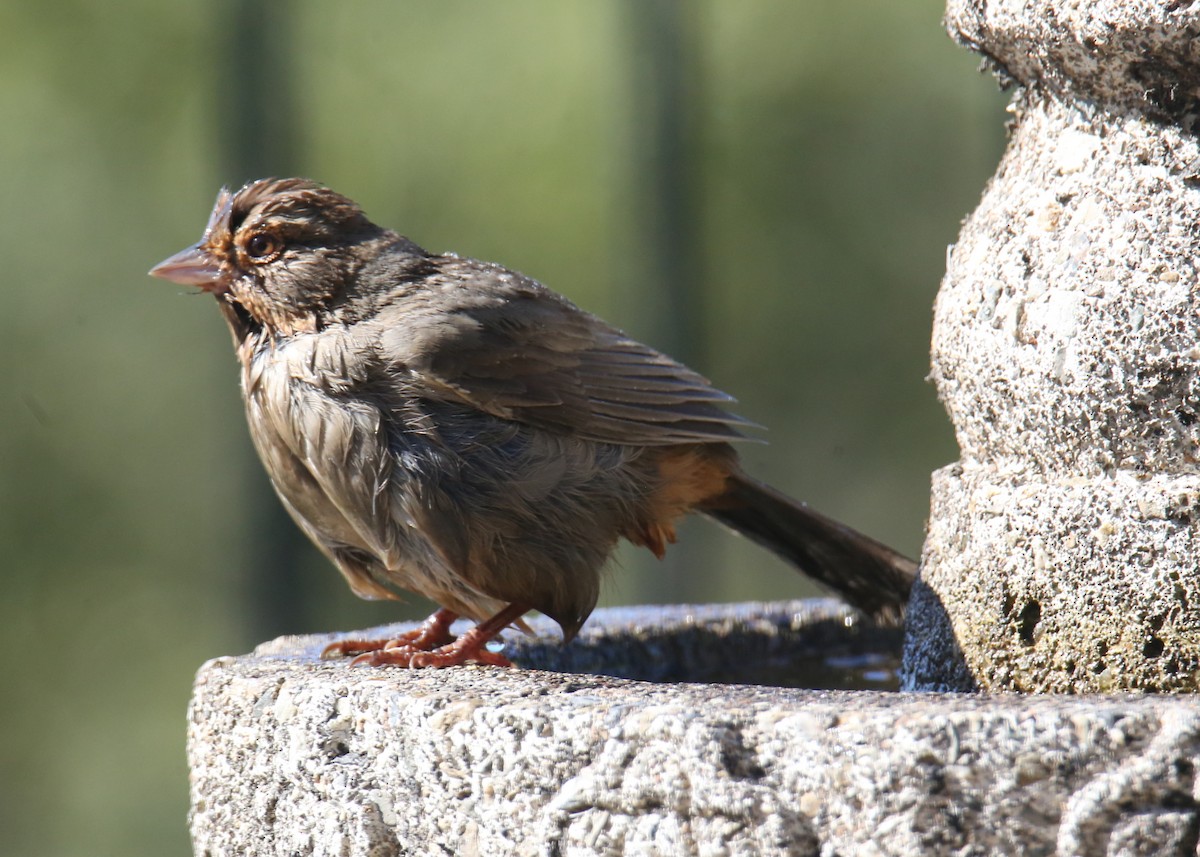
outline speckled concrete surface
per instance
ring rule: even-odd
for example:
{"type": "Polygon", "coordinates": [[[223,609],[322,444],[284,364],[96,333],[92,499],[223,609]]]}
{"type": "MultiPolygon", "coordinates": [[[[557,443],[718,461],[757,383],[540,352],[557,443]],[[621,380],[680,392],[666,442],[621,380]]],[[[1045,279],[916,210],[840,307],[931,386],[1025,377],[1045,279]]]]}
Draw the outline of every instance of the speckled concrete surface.
{"type": "MultiPolygon", "coordinates": [[[[189,715],[189,755],[193,800],[191,827],[196,854],[211,857],[262,855],[664,855],[1195,854],[1200,824],[1196,800],[1200,762],[1200,699],[1158,696],[1074,697],[921,694],[804,690],[681,682],[660,684],[574,673],[469,667],[432,671],[362,668],[315,657],[331,636],[277,640],[250,656],[212,660],[198,674],[189,715]]],[[[828,601],[809,606],[792,604],[674,609],[656,632],[654,610],[592,617],[578,662],[657,666],[646,659],[702,647],[809,658],[814,648],[851,652],[878,641],[828,601]]],[[[536,665],[554,642],[536,640],[513,654],[536,665]]]]}
{"type": "Polygon", "coordinates": [[[933,379],[956,429],[962,460],[934,475],[931,516],[920,581],[910,607],[904,683],[911,688],[969,688],[1088,692],[1127,689],[1196,691],[1200,674],[1200,468],[1200,313],[1196,261],[1200,243],[1200,4],[1185,2],[951,1],[946,19],[953,34],[985,54],[1017,83],[1009,149],[952,251],[936,307],[932,354],[933,379]]]}

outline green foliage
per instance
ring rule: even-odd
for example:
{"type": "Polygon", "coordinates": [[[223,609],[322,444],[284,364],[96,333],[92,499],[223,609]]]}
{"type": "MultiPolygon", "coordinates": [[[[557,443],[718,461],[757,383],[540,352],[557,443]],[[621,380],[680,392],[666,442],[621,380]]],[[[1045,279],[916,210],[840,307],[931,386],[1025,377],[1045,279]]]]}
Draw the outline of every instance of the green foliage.
{"type": "MultiPolygon", "coordinates": [[[[0,243],[4,269],[0,354],[9,370],[0,433],[0,538],[7,570],[0,614],[6,704],[0,708],[0,825],[8,851],[25,855],[186,854],[185,708],[191,673],[207,657],[245,650],[263,626],[251,599],[264,478],[248,447],[226,333],[209,301],[144,277],[150,265],[198,237],[218,185],[234,180],[222,142],[241,65],[228,49],[224,5],[119,0],[109,3],[0,3],[0,161],[5,167],[0,243]]],[[[831,4],[741,0],[691,4],[696,255],[702,370],[741,399],[739,411],[770,427],[770,445],[745,448],[748,470],[913,554],[920,548],[930,470],[956,458],[952,435],[925,376],[930,310],[948,245],[1002,150],[1002,97],[940,30],[938,2],[831,4]]],[[[428,246],[499,261],[531,274],[640,337],[658,330],[647,260],[657,250],[638,235],[645,177],[638,174],[633,96],[644,83],[630,60],[630,17],[638,3],[269,3],[270,14],[291,16],[287,50],[294,135],[274,172],[307,173],[362,202],[372,216],[428,246]]],[[[607,596],[611,602],[794,597],[808,590],[765,555],[698,522],[684,532],[703,546],[663,569],[624,551],[607,596]]],[[[318,631],[420,615],[427,607],[359,603],[320,558],[306,549],[294,569],[302,603],[287,630],[318,631]]]]}

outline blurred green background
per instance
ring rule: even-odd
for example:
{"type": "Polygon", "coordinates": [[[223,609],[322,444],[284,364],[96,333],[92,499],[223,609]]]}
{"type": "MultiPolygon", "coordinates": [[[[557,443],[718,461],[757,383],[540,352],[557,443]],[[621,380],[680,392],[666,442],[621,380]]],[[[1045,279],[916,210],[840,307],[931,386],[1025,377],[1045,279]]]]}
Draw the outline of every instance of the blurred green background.
{"type": "MultiPolygon", "coordinates": [[[[749,471],[914,555],[920,550],[930,470],[957,458],[951,430],[925,377],[932,300],[960,219],[972,208],[1003,147],[1003,95],[940,30],[940,0],[670,2],[186,2],[30,3],[0,1],[0,162],[4,175],[0,251],[4,271],[0,348],[8,371],[0,432],[0,529],[4,568],[0,727],[0,852],[16,855],[158,855],[187,853],[184,716],[192,673],[205,658],[244,651],[269,635],[353,628],[425,614],[430,604],[382,605],[357,601],[330,566],[291,533],[248,446],[228,335],[210,300],[144,276],[149,266],[199,237],[218,186],[265,174],[303,174],[328,183],[424,246],[499,261],[534,276],[630,332],[683,358],[740,398],[739,412],[770,427],[768,444],[743,448],[749,471]]],[[[762,599],[812,594],[807,585],[765,553],[698,520],[686,528],[680,550],[663,566],[626,550],[615,564],[604,603],[762,599]]]]}

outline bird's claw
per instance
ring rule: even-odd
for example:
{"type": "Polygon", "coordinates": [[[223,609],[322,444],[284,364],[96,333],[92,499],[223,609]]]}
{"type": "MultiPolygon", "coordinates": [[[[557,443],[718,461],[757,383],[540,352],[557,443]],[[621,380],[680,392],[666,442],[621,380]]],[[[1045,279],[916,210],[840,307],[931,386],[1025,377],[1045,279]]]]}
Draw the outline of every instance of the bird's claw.
{"type": "Polygon", "coordinates": [[[457,615],[447,610],[439,610],[427,619],[418,627],[395,637],[375,640],[351,639],[337,641],[326,646],[321,655],[321,659],[330,659],[353,655],[358,655],[352,663],[365,662],[362,656],[386,650],[401,649],[408,649],[414,652],[430,652],[451,643],[455,639],[449,630],[457,615]]]}
{"type": "Polygon", "coordinates": [[[504,656],[486,648],[460,644],[456,641],[431,651],[419,649],[405,645],[381,648],[360,654],[351,661],[351,666],[398,666],[408,668],[439,668],[473,663],[501,667],[513,667],[512,662],[504,656]]]}

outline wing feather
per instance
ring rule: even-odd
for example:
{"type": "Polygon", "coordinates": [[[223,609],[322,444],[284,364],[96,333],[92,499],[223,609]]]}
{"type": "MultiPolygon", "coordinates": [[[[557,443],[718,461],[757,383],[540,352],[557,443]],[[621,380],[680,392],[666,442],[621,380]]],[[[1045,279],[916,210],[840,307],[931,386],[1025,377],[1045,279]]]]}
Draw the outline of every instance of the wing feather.
{"type": "Polygon", "coordinates": [[[408,283],[379,314],[381,350],[392,366],[413,373],[424,387],[497,416],[602,442],[659,445],[745,439],[739,429],[755,425],[721,407],[734,398],[712,386],[708,380],[669,357],[634,340],[532,280],[498,266],[448,256],[432,258],[435,272],[422,278],[419,289],[408,283]]]}

